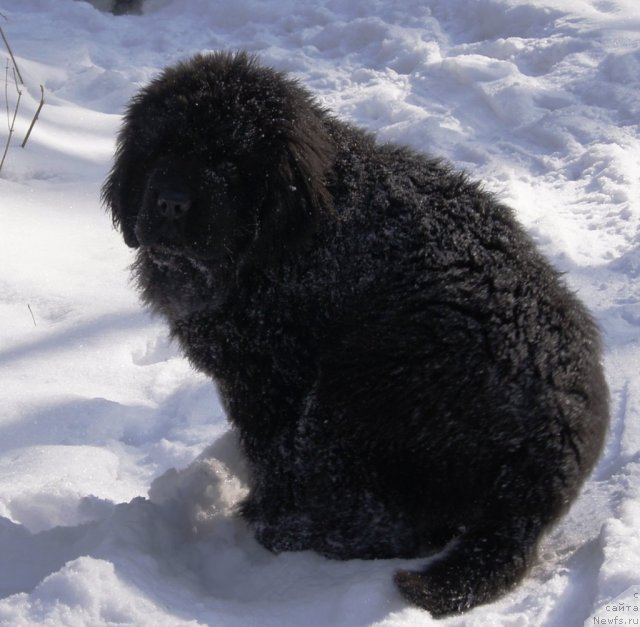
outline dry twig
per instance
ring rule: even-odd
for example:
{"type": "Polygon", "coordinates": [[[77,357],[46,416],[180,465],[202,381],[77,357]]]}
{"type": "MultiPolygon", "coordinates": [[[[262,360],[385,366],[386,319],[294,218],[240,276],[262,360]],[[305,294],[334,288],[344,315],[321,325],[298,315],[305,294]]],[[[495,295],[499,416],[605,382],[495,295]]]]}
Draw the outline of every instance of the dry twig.
{"type": "Polygon", "coordinates": [[[40,85],[41,93],[41,97],[39,105],[34,116],[30,125],[23,141],[20,147],[24,148],[28,140],[32,130],[39,116],[41,110],[44,104],[44,89],[43,85],[40,85]]]}
{"type": "Polygon", "coordinates": [[[34,325],[35,326],[37,326],[36,320],[30,304],[27,304],[28,309],[31,315],[34,325]]]}
{"type": "MultiPolygon", "coordinates": [[[[0,172],[2,169],[11,141],[19,108],[22,92],[17,83],[24,85],[24,83],[11,48],[2,28],[0,26],[0,34],[10,56],[13,79],[17,93],[17,98],[12,118],[9,103],[9,63],[8,59],[5,73],[5,103],[7,114],[8,135],[4,150],[0,164],[0,172]]],[[[24,149],[44,104],[44,87],[40,84],[41,94],[40,102],[21,145],[24,149]]],[[[0,16],[6,18],[1,12],[0,16]]]]}
{"type": "Polygon", "coordinates": [[[0,161],[0,171],[1,171],[8,151],[13,133],[18,110],[22,94],[22,92],[18,86],[16,68],[12,66],[12,71],[15,87],[18,95],[17,96],[15,107],[13,113],[13,117],[11,117],[10,112],[8,96],[9,68],[9,63],[7,62],[5,74],[5,97],[7,112],[8,134],[2,158],[0,161]]]}
{"type": "Polygon", "coordinates": [[[0,34],[10,55],[13,66],[17,74],[20,84],[25,84],[20,73],[12,51],[4,32],[0,26],[0,34]]]}

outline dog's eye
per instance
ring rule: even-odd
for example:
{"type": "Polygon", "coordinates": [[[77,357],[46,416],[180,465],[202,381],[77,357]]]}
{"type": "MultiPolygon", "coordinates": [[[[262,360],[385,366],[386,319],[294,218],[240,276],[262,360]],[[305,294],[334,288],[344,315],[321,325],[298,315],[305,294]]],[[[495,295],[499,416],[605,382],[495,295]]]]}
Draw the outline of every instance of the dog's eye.
{"type": "Polygon", "coordinates": [[[239,171],[237,166],[233,163],[229,161],[224,161],[210,167],[204,171],[205,179],[210,185],[214,185],[219,189],[227,189],[236,186],[239,180],[239,171]]]}

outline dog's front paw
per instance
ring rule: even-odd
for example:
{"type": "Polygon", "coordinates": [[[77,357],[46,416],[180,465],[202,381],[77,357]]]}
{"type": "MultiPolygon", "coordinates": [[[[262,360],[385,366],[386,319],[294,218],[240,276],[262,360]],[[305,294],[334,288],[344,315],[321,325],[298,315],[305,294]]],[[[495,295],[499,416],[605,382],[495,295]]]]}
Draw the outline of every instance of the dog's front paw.
{"type": "Polygon", "coordinates": [[[252,523],[256,540],[263,546],[274,553],[289,551],[300,551],[312,549],[314,545],[313,536],[309,519],[303,515],[289,515],[272,522],[257,521],[252,523]]]}

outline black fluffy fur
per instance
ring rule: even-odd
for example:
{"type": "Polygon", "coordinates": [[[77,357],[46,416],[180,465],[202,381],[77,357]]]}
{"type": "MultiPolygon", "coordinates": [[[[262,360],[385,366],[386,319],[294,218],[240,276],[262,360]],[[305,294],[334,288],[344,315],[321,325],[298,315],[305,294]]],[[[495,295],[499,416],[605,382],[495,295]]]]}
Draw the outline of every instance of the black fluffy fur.
{"type": "Polygon", "coordinates": [[[128,245],[138,249],[134,272],[144,301],[168,320],[172,333],[194,365],[214,378],[250,465],[250,492],[240,511],[262,544],[273,551],[312,549],[332,559],[409,557],[448,549],[422,572],[398,571],[395,581],[405,597],[440,617],[497,599],[526,575],[542,533],[567,510],[599,455],[608,421],[608,394],[601,367],[599,333],[585,309],[539,253],[507,207],[443,163],[400,146],[377,143],[373,136],[327,114],[301,85],[244,54],[200,55],[166,70],[132,100],[120,133],[115,163],[102,195],[128,245]]]}

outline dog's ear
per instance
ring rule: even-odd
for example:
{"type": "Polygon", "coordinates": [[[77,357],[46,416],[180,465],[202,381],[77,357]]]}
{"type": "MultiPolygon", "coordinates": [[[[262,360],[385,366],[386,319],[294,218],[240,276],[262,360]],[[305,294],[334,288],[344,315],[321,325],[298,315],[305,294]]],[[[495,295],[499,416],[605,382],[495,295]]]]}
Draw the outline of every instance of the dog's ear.
{"type": "Polygon", "coordinates": [[[255,253],[268,255],[276,259],[280,257],[298,253],[306,247],[322,222],[334,212],[332,196],[327,186],[327,180],[331,173],[335,150],[319,117],[315,112],[309,111],[304,117],[293,122],[291,127],[271,153],[263,156],[266,166],[257,219],[255,253]]]}
{"type": "Polygon", "coordinates": [[[136,202],[140,197],[140,193],[134,184],[137,169],[133,163],[129,153],[125,147],[124,142],[119,141],[114,164],[101,190],[101,201],[111,214],[114,226],[121,231],[126,244],[130,247],[135,248],[140,246],[134,231],[137,217],[137,213],[133,207],[136,202]]]}

